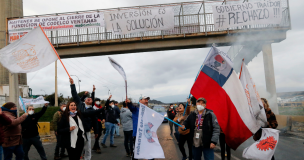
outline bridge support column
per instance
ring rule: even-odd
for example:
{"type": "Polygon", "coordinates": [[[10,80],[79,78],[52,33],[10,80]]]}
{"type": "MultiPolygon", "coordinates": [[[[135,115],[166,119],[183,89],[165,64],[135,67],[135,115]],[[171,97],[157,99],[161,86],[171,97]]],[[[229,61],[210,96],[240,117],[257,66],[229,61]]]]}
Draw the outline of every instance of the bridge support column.
{"type": "MultiPolygon", "coordinates": [[[[19,90],[18,75],[17,73],[9,73],[9,101],[14,103],[18,106],[19,106],[19,90]]],[[[18,107],[17,107],[18,112],[19,114],[19,107],[18,107]]]]}
{"type": "Polygon", "coordinates": [[[272,50],[271,43],[265,43],[262,48],[264,64],[265,78],[266,84],[266,88],[267,92],[271,95],[268,97],[264,97],[267,98],[269,105],[274,114],[279,114],[278,110],[277,99],[276,89],[275,78],[273,62],[272,50]]]}

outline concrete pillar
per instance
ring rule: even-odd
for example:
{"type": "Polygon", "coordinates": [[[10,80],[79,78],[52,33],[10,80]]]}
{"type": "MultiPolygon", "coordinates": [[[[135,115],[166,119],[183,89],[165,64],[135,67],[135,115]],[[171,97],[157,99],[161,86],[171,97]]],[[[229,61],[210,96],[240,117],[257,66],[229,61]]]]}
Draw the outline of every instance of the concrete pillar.
{"type": "Polygon", "coordinates": [[[268,44],[264,44],[262,48],[264,64],[265,77],[266,85],[266,89],[269,94],[270,94],[269,97],[265,97],[268,101],[271,109],[274,113],[275,114],[279,114],[278,109],[277,100],[276,87],[275,80],[275,76],[273,62],[272,50],[271,43],[266,43],[268,44]]]}
{"type": "MultiPolygon", "coordinates": [[[[9,73],[9,101],[14,103],[18,106],[19,102],[18,101],[19,95],[18,74],[13,74],[9,73]]],[[[17,111],[18,111],[19,114],[19,106],[17,111]]]]}

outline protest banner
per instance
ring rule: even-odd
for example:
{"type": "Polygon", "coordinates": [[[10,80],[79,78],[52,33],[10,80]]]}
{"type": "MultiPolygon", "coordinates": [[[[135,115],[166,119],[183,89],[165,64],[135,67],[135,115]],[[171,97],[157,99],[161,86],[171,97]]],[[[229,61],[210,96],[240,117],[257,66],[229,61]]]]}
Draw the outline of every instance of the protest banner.
{"type": "Polygon", "coordinates": [[[116,11],[105,13],[105,17],[106,27],[108,31],[112,31],[113,34],[123,34],[134,33],[144,31],[168,30],[174,29],[174,15],[173,8],[154,8],[152,9],[146,8],[144,9],[133,10],[121,11],[116,11]]]}
{"type": "Polygon", "coordinates": [[[19,104],[22,110],[24,110],[24,108],[28,105],[44,104],[49,103],[49,101],[45,101],[43,97],[44,96],[40,96],[35,99],[31,99],[21,98],[20,96],[19,100],[19,104]]]}
{"type": "Polygon", "coordinates": [[[262,131],[261,138],[250,146],[244,149],[243,154],[242,156],[247,159],[264,160],[271,160],[275,152],[277,145],[279,141],[279,134],[280,132],[281,131],[270,128],[262,128],[262,131]]]}
{"type": "Polygon", "coordinates": [[[282,9],[281,0],[270,0],[266,1],[262,1],[248,2],[236,4],[218,5],[211,6],[213,7],[213,15],[215,27],[216,30],[221,29],[225,29],[233,27],[248,25],[265,24],[279,24],[281,23],[282,13],[282,9]]]}
{"type": "Polygon", "coordinates": [[[248,103],[248,107],[252,116],[255,117],[257,125],[261,127],[266,127],[267,125],[267,120],[265,111],[262,101],[256,88],[256,86],[250,74],[248,69],[243,60],[239,78],[244,89],[244,91],[246,95],[248,103]]]}
{"type": "MultiPolygon", "coordinates": [[[[87,28],[98,27],[103,27],[105,26],[104,21],[104,16],[103,12],[93,12],[89,13],[75,14],[64,15],[54,16],[44,17],[26,18],[20,19],[8,20],[8,30],[9,34],[14,33],[26,33],[41,25],[42,29],[46,31],[53,30],[75,29],[87,28]]],[[[12,42],[10,37],[10,43],[12,42]]]]}
{"type": "Polygon", "coordinates": [[[137,131],[135,144],[134,153],[134,158],[139,159],[146,159],[161,158],[165,158],[163,149],[162,148],[158,140],[157,134],[157,130],[160,125],[162,124],[164,117],[164,116],[155,111],[140,103],[139,113],[138,118],[137,131]]]}

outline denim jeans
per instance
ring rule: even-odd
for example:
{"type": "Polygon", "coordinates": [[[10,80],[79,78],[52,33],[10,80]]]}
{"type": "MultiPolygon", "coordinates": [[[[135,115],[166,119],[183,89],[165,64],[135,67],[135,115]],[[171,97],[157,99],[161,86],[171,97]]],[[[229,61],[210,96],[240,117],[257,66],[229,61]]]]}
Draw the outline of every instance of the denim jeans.
{"type": "Polygon", "coordinates": [[[42,145],[42,143],[40,139],[40,136],[35,136],[37,137],[27,138],[23,138],[23,144],[24,156],[24,160],[29,160],[28,153],[32,145],[35,147],[40,156],[42,160],[47,160],[45,151],[42,145]]]}
{"type": "Polygon", "coordinates": [[[0,160],[2,160],[2,156],[3,150],[2,145],[0,145],[0,160]]]}
{"type": "Polygon", "coordinates": [[[59,156],[64,154],[65,153],[65,149],[66,148],[62,147],[61,140],[61,135],[56,135],[57,143],[56,142],[55,153],[55,157],[59,157],[59,156]]]}
{"type": "Polygon", "coordinates": [[[23,150],[22,145],[18,145],[16,146],[8,147],[4,147],[3,150],[4,156],[4,160],[12,160],[13,154],[13,152],[16,156],[16,160],[23,160],[24,153],[23,150]]]}
{"type": "Polygon", "coordinates": [[[110,144],[113,145],[114,143],[114,136],[115,128],[115,124],[109,122],[105,122],[106,132],[103,139],[102,144],[105,144],[106,142],[106,140],[109,134],[110,134],[110,144]]]}
{"type": "MultiPolygon", "coordinates": [[[[117,137],[118,136],[120,136],[119,131],[119,127],[116,123],[115,125],[115,129],[117,137]]],[[[118,123],[120,123],[120,119],[117,119],[118,123]]]]}
{"type": "Polygon", "coordinates": [[[204,156],[204,160],[214,160],[214,150],[209,148],[197,147],[192,146],[193,156],[194,160],[201,160],[202,154],[203,152],[204,156]]]}

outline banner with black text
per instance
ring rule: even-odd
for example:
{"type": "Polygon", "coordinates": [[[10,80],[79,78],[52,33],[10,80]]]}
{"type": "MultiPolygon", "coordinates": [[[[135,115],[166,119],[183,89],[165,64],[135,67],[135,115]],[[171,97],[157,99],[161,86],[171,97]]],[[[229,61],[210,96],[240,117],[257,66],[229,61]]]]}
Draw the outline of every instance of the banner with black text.
{"type": "Polygon", "coordinates": [[[106,27],[108,31],[112,31],[112,33],[117,34],[126,34],[139,32],[146,31],[169,30],[175,29],[174,28],[174,13],[173,8],[156,8],[152,9],[144,9],[132,10],[120,11],[116,11],[105,13],[105,17],[106,27]]]}
{"type": "Polygon", "coordinates": [[[212,6],[213,8],[213,15],[215,28],[216,30],[221,29],[225,29],[233,27],[243,26],[246,25],[269,24],[279,24],[281,23],[282,13],[282,5],[281,0],[270,0],[266,1],[261,1],[249,2],[234,4],[222,5],[218,5],[212,6]]]}

